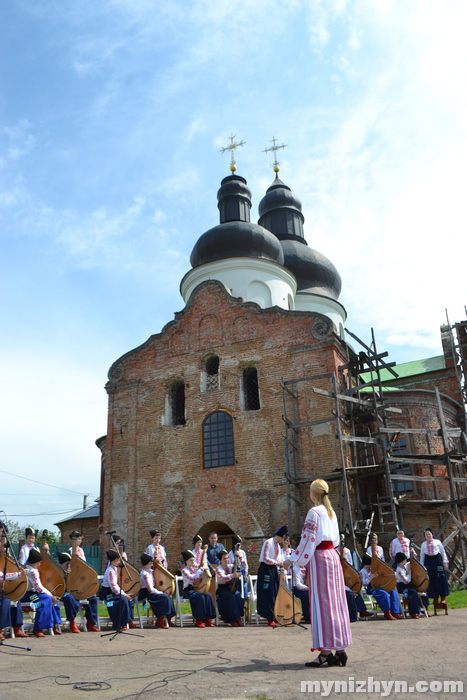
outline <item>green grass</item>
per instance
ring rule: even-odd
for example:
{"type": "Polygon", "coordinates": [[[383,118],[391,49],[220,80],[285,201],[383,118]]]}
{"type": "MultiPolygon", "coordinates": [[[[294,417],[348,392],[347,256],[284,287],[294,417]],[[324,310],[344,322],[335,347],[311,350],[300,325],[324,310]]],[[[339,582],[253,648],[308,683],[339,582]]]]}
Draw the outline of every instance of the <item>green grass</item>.
{"type": "Polygon", "coordinates": [[[467,590],[459,590],[451,591],[451,592],[447,599],[448,607],[450,609],[457,609],[467,607],[467,590]]]}
{"type": "MultiPolygon", "coordinates": [[[[189,601],[182,601],[181,604],[181,608],[182,614],[190,614],[191,610],[189,601]]],[[[98,611],[99,617],[108,617],[108,613],[105,604],[99,604],[98,607],[98,611]]],[[[174,602],[175,604],[175,600],[174,598],[174,602]]],[[[140,608],[141,610],[141,605],[140,608]]]]}

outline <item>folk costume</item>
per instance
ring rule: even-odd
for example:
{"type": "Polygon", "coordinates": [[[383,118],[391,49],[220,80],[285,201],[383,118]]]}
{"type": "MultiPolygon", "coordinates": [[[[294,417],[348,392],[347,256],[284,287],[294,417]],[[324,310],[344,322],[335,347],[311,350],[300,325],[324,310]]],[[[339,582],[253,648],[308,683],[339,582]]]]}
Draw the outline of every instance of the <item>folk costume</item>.
{"type": "Polygon", "coordinates": [[[274,606],[277,595],[279,583],[278,567],[283,563],[283,557],[281,548],[279,542],[274,539],[277,537],[283,538],[287,533],[287,527],[284,525],[279,528],[273,536],[265,541],[262,548],[259,559],[260,565],[258,570],[257,583],[257,613],[262,617],[266,618],[271,626],[275,626],[274,619],[274,606]]]}
{"type": "MultiPolygon", "coordinates": [[[[380,560],[381,559],[384,563],[385,561],[385,557],[384,552],[382,547],[378,545],[376,545],[376,554],[380,560]]],[[[367,548],[366,553],[367,555],[372,556],[372,548],[371,543],[367,548]]]]}
{"type": "MultiPolygon", "coordinates": [[[[214,626],[210,620],[216,616],[216,613],[210,593],[203,594],[195,591],[194,584],[203,574],[203,569],[196,569],[193,560],[192,565],[182,568],[183,588],[183,597],[189,601],[194,619],[197,627],[214,626]]],[[[189,550],[181,553],[185,563],[189,562],[194,556],[193,552],[189,550]]]]}
{"type": "Polygon", "coordinates": [[[448,580],[445,568],[449,563],[444,547],[441,541],[433,537],[430,541],[426,540],[422,543],[420,553],[420,563],[427,569],[429,581],[429,585],[426,594],[429,598],[435,599],[441,597],[442,602],[450,592],[448,580]]]}
{"type": "Polygon", "coordinates": [[[420,602],[418,592],[414,589],[409,587],[411,580],[411,575],[410,564],[405,553],[401,552],[397,552],[395,558],[397,565],[396,571],[397,591],[402,594],[407,599],[409,614],[412,618],[417,619],[420,613],[420,602]]]}
{"type": "Polygon", "coordinates": [[[410,548],[410,540],[405,537],[400,538],[396,537],[396,538],[392,540],[389,546],[389,558],[395,561],[397,553],[403,553],[409,560],[411,555],[410,548]]]}
{"type": "Polygon", "coordinates": [[[332,649],[343,650],[352,643],[349,618],[345,595],[344,579],[339,556],[335,549],[340,540],[337,518],[330,518],[325,506],[321,504],[309,509],[302,532],[300,544],[290,557],[291,561],[302,566],[309,566],[311,587],[310,592],[310,616],[312,632],[312,650],[328,650],[332,649]]]}
{"type": "Polygon", "coordinates": [[[191,551],[193,552],[195,560],[195,567],[199,569],[202,565],[202,561],[204,553],[202,546],[202,539],[200,535],[195,535],[193,538],[193,548],[191,551]]]}
{"type": "Polygon", "coordinates": [[[166,552],[164,546],[160,544],[161,533],[156,530],[152,530],[148,532],[154,540],[155,536],[159,537],[159,543],[151,543],[146,549],[145,553],[153,559],[158,558],[162,566],[167,569],[168,568],[168,564],[166,552]]]}
{"type": "Polygon", "coordinates": [[[293,585],[292,589],[293,595],[301,600],[303,617],[304,617],[306,623],[310,623],[310,612],[309,589],[305,583],[305,579],[307,574],[307,567],[301,566],[294,564],[292,574],[293,585]]]}
{"type": "MultiPolygon", "coordinates": [[[[30,551],[34,549],[39,552],[40,550],[33,540],[31,543],[25,543],[21,548],[18,557],[18,561],[22,566],[26,566],[28,559],[30,551]]],[[[26,540],[33,535],[35,539],[35,531],[30,528],[26,528],[25,533],[26,540]]]]}
{"type": "MultiPolygon", "coordinates": [[[[147,600],[149,603],[153,612],[156,617],[156,626],[163,629],[167,628],[174,625],[170,623],[171,618],[175,616],[175,610],[172,598],[167,595],[163,592],[156,589],[153,572],[151,568],[143,568],[140,573],[141,584],[141,588],[138,595],[138,600],[143,601],[147,600]],[[166,616],[169,621],[167,625],[165,621],[166,616]]],[[[153,558],[147,554],[143,554],[140,558],[143,567],[147,567],[153,562],[153,558]]]]}
{"type": "Polygon", "coordinates": [[[371,584],[371,574],[370,570],[371,564],[371,556],[365,553],[362,558],[363,567],[360,572],[360,576],[362,583],[366,588],[367,593],[375,598],[380,608],[384,613],[385,618],[390,620],[402,618],[399,597],[396,590],[388,592],[380,588],[373,588],[371,584]]]}
{"type": "MultiPolygon", "coordinates": [[[[69,534],[70,539],[80,539],[80,541],[78,545],[77,545],[75,549],[76,555],[84,561],[86,561],[86,557],[84,551],[80,545],[83,539],[82,534],[78,531],[73,531],[69,534]]],[[[73,553],[73,547],[70,547],[68,551],[72,556],[73,553]]]]}
{"type": "Polygon", "coordinates": [[[11,581],[21,576],[22,571],[6,573],[5,578],[2,571],[0,571],[0,639],[4,640],[5,639],[2,633],[2,629],[8,627],[13,627],[15,636],[18,637],[27,637],[27,635],[23,633],[21,628],[23,623],[23,613],[20,605],[12,606],[9,598],[5,595],[2,596],[3,581],[11,581]]]}
{"type": "Polygon", "coordinates": [[[119,581],[121,568],[118,565],[120,561],[118,553],[112,550],[106,552],[109,563],[104,573],[101,590],[101,596],[105,602],[112,622],[112,626],[115,631],[126,627],[129,623],[131,618],[129,598],[120,586],[119,581]]]}
{"type": "MultiPolygon", "coordinates": [[[[81,633],[76,623],[76,617],[82,606],[85,612],[87,630],[93,632],[98,632],[98,601],[96,596],[89,597],[87,603],[82,604],[74,595],[66,592],[61,599],[65,609],[65,615],[70,627],[71,633],[81,633]]],[[[66,579],[70,569],[71,555],[65,551],[57,555],[66,579]]]]}
{"type": "MultiPolygon", "coordinates": [[[[358,596],[356,597],[351,589],[345,584],[345,593],[350,622],[352,623],[358,621],[358,614],[359,610],[363,612],[367,610],[363,600],[360,595],[358,596]],[[357,597],[361,599],[357,605],[357,597]]],[[[343,535],[341,535],[341,540],[339,546],[335,548],[340,556],[342,546],[343,555],[348,563],[353,566],[352,556],[350,550],[346,547],[343,539],[343,535]]]]}
{"type": "Polygon", "coordinates": [[[59,626],[61,622],[60,606],[53,601],[53,594],[44,587],[40,578],[40,573],[37,566],[42,560],[42,555],[36,549],[31,549],[27,563],[28,589],[20,602],[29,602],[31,606],[35,611],[33,631],[34,635],[38,637],[43,637],[42,629],[53,628],[56,634],[61,634],[59,626]]]}
{"type": "MultiPolygon", "coordinates": [[[[230,588],[232,580],[234,580],[233,571],[233,565],[228,563],[225,567],[222,563],[216,570],[217,586],[216,597],[217,595],[217,605],[221,618],[224,622],[233,626],[243,626],[241,619],[244,614],[244,600],[239,589],[232,593],[230,588]]],[[[225,555],[229,554],[224,550],[225,555]]]]}
{"type": "Polygon", "coordinates": [[[246,552],[242,549],[240,547],[242,539],[239,535],[234,535],[232,538],[232,547],[228,556],[228,562],[233,566],[236,562],[237,568],[243,575],[244,596],[245,600],[249,597],[248,584],[248,574],[249,570],[246,552]]]}

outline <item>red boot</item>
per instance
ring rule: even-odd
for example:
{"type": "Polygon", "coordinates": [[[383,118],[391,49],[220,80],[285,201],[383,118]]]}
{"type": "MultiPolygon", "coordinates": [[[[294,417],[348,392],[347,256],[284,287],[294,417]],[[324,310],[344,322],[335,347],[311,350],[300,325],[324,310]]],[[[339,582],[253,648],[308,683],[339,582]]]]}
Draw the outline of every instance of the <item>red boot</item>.
{"type": "Polygon", "coordinates": [[[54,628],[54,634],[57,635],[61,635],[62,633],[60,629],[59,625],[55,625],[54,628]]]}
{"type": "Polygon", "coordinates": [[[98,632],[100,631],[94,624],[90,622],[86,622],[86,629],[91,632],[98,632]]]}
{"type": "Polygon", "coordinates": [[[212,627],[216,626],[212,623],[211,619],[208,618],[203,621],[205,626],[208,627],[212,627]]]}
{"type": "Polygon", "coordinates": [[[132,629],[136,629],[139,627],[131,621],[128,623],[128,627],[132,629]]]}
{"type": "Polygon", "coordinates": [[[168,627],[176,627],[176,625],[171,619],[167,618],[167,621],[168,627]]]}
{"type": "Polygon", "coordinates": [[[165,616],[161,616],[157,617],[155,625],[156,625],[156,627],[163,629],[168,629],[168,626],[165,621],[165,616]]]}
{"type": "Polygon", "coordinates": [[[41,630],[35,629],[33,631],[33,635],[39,638],[44,637],[45,637],[45,635],[41,630]]]}
{"type": "Polygon", "coordinates": [[[239,626],[238,622],[234,621],[233,621],[229,624],[231,624],[231,626],[235,627],[239,627],[239,626]]]}
{"type": "Polygon", "coordinates": [[[5,639],[4,635],[0,632],[0,640],[2,641],[6,640],[5,639]]]}
{"type": "Polygon", "coordinates": [[[14,629],[14,633],[15,637],[25,638],[29,636],[28,635],[22,631],[21,626],[19,625],[15,625],[13,629],[14,629]]]}
{"type": "Polygon", "coordinates": [[[196,620],[195,622],[195,626],[199,628],[204,628],[205,626],[205,624],[200,620],[196,620]]]}
{"type": "Polygon", "coordinates": [[[384,610],[384,615],[385,619],[390,620],[395,620],[396,618],[391,614],[390,610],[386,610],[385,612],[384,610]]]}
{"type": "Polygon", "coordinates": [[[273,620],[268,620],[268,626],[272,627],[276,627],[277,626],[275,621],[273,620]]]}
{"type": "Polygon", "coordinates": [[[244,625],[244,624],[241,617],[240,616],[237,620],[237,623],[239,627],[243,627],[244,625]]]}
{"type": "Polygon", "coordinates": [[[71,620],[69,624],[71,632],[77,634],[75,633],[80,633],[80,631],[75,620],[71,620]]]}

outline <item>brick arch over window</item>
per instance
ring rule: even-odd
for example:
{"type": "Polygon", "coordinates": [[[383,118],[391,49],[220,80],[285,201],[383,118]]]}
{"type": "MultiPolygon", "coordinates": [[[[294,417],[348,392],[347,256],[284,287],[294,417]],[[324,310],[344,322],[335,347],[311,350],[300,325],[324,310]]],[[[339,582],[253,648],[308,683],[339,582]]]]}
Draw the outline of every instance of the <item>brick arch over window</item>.
{"type": "Polygon", "coordinates": [[[202,429],[202,452],[203,468],[205,469],[226,466],[232,466],[234,463],[234,449],[233,426],[232,416],[226,411],[219,410],[211,413],[207,416],[203,422],[202,429]]]}

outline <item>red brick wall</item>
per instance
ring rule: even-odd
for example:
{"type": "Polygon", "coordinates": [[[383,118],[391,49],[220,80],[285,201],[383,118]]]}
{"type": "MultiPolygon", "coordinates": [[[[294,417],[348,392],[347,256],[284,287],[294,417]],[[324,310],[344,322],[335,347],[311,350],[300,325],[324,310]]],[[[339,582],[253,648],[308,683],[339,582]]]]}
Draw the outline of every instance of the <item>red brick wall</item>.
{"type": "Polygon", "coordinates": [[[74,519],[58,525],[61,533],[61,543],[71,546],[69,535],[73,530],[78,530],[83,536],[83,546],[91,546],[99,543],[100,535],[99,537],[98,518],[94,517],[95,518],[78,519],[74,519]]]}

